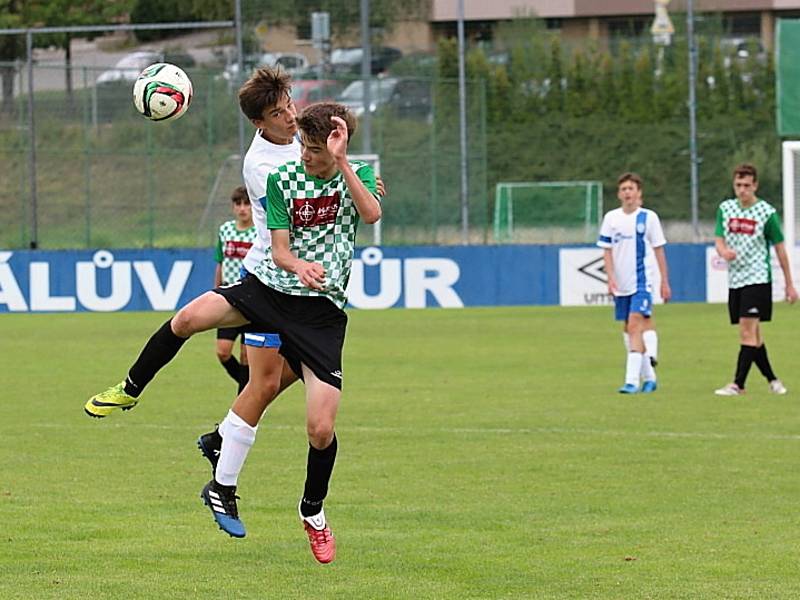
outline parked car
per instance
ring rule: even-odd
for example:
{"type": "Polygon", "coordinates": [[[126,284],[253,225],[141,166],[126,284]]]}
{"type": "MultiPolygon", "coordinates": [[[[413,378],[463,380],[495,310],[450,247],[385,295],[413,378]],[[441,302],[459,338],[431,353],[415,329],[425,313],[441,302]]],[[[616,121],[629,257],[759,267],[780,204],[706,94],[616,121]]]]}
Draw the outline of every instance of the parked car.
{"type": "Polygon", "coordinates": [[[126,55],[117,62],[113,68],[102,72],[95,81],[97,85],[131,84],[135,81],[142,70],[153,63],[166,62],[174,64],[184,69],[195,67],[195,60],[190,54],[180,51],[156,51],[146,50],[133,52],[126,55]]]}
{"type": "MultiPolygon", "coordinates": [[[[245,56],[244,61],[245,72],[249,74],[253,70],[258,67],[265,66],[281,66],[288,74],[293,74],[305,70],[309,67],[309,61],[305,56],[299,53],[262,53],[245,56]]],[[[226,67],[222,74],[222,78],[231,82],[238,79],[238,62],[233,62],[226,67]]]]}
{"type": "Polygon", "coordinates": [[[389,98],[386,103],[386,108],[392,110],[397,117],[432,120],[432,85],[431,80],[408,78],[406,79],[399,79],[393,88],[389,98]]]}
{"type": "Polygon", "coordinates": [[[291,88],[291,96],[297,109],[300,110],[311,103],[323,101],[335,100],[342,90],[343,83],[333,80],[311,80],[293,80],[291,88]]]}
{"type": "MultiPolygon", "coordinates": [[[[398,78],[389,78],[370,79],[370,112],[373,113],[380,107],[384,105],[389,101],[396,86],[399,81],[398,78]]],[[[348,107],[357,118],[365,113],[364,100],[364,84],[363,80],[357,80],[349,84],[337,98],[338,102],[348,107]]]]}
{"type": "MultiPolygon", "coordinates": [[[[331,53],[330,61],[332,72],[337,75],[345,75],[360,74],[363,54],[363,50],[361,47],[335,48],[331,53]]],[[[371,74],[376,75],[387,71],[390,65],[402,57],[402,52],[398,49],[390,47],[377,46],[371,48],[371,74]]]]}

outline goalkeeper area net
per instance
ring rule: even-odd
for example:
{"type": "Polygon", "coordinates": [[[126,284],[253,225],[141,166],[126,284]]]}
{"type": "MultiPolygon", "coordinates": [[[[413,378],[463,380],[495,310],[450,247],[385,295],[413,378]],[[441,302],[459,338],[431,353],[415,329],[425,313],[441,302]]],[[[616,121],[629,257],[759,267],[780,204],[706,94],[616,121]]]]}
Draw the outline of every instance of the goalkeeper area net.
{"type": "Polygon", "coordinates": [[[602,216],[603,198],[603,187],[600,181],[556,181],[552,182],[503,182],[497,184],[494,211],[494,239],[496,243],[592,243],[596,241],[602,216]]]}
{"type": "MultiPolygon", "coordinates": [[[[800,230],[800,224],[798,217],[797,205],[800,194],[800,141],[785,141],[782,145],[783,209],[782,224],[786,247],[795,283],[797,287],[797,277],[800,270],[797,247],[798,234],[800,230]]],[[[777,274],[781,275],[779,269],[777,274]]],[[[775,270],[772,275],[776,275],[775,270]]]]}

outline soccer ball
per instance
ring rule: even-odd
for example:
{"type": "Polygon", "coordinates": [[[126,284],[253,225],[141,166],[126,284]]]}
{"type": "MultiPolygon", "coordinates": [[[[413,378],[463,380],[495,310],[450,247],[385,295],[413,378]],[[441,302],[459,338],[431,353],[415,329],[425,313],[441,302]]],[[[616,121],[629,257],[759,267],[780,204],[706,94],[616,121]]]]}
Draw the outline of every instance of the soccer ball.
{"type": "Polygon", "coordinates": [[[145,68],[138,77],[133,88],[133,100],[137,111],[145,117],[154,121],[173,120],[182,116],[187,110],[191,101],[193,91],[191,81],[184,71],[177,66],[167,63],[156,63],[145,68]]]}

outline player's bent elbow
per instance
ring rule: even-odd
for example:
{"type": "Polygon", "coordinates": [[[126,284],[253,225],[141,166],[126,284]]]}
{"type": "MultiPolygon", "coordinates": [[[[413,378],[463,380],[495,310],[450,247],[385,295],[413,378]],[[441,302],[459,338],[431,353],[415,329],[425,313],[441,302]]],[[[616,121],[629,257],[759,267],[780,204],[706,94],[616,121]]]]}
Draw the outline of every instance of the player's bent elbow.
{"type": "Polygon", "coordinates": [[[373,224],[380,220],[382,216],[382,212],[379,206],[375,210],[365,211],[367,213],[361,215],[362,221],[367,224],[373,224]]]}

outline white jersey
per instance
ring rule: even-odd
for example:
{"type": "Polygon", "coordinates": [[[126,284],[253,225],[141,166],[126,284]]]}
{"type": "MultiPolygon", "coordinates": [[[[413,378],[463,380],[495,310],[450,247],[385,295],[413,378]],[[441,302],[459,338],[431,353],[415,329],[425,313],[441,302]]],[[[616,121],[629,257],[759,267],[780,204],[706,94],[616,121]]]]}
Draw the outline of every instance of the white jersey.
{"type": "Polygon", "coordinates": [[[254,222],[257,232],[256,239],[244,259],[243,266],[248,272],[252,272],[255,268],[266,256],[266,250],[270,245],[270,233],[267,227],[266,206],[266,186],[268,173],[273,169],[291,161],[296,161],[300,159],[301,149],[297,136],[294,137],[291,144],[281,145],[275,144],[263,138],[259,129],[256,134],[245,156],[243,167],[243,177],[251,204],[254,222]]]}
{"type": "Polygon", "coordinates": [[[663,246],[666,242],[659,218],[655,212],[642,207],[627,215],[621,207],[610,211],[604,216],[597,245],[603,249],[611,248],[615,275],[618,289],[617,296],[627,296],[639,292],[653,292],[653,287],[656,265],[653,249],[663,246]]]}

